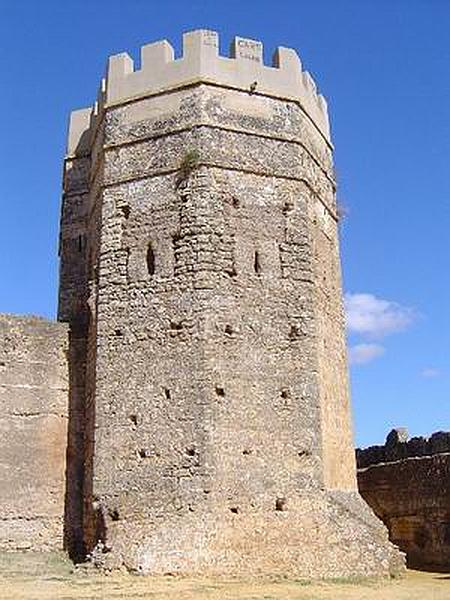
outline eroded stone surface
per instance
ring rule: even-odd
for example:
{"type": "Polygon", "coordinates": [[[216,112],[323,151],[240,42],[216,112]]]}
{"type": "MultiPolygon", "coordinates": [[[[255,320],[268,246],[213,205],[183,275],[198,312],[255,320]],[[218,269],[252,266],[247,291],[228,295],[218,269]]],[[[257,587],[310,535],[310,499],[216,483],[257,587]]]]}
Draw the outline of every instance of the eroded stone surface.
{"type": "Polygon", "coordinates": [[[67,353],[68,347],[67,325],[37,318],[0,315],[0,504],[1,508],[0,529],[0,548],[10,550],[46,550],[63,549],[63,535],[66,450],[68,411],[67,407],[68,385],[67,353]]]}
{"type": "MultiPolygon", "coordinates": [[[[75,115],[66,166],[61,238],[60,318],[71,322],[83,360],[72,371],[77,385],[70,402],[84,418],[73,432],[73,446],[84,450],[77,454],[77,486],[72,487],[74,514],[81,527],[74,527],[71,540],[93,554],[96,562],[110,568],[124,566],[147,573],[283,573],[289,576],[322,577],[385,574],[401,569],[402,557],[388,541],[386,531],[357,495],[347,378],[332,150],[326,135],[299,97],[281,95],[247,78],[260,72],[279,79],[280,73],[260,66],[260,47],[237,40],[234,59],[222,59],[212,81],[209,57],[195,65],[196,79],[184,81],[186,61],[199,53],[211,36],[187,35],[184,60],[173,62],[166,42],[143,49],[143,68],[135,73],[127,55],[117,55],[110,64],[109,78],[88,123],[84,112],[75,115]],[[232,86],[233,66],[221,82],[221,68],[238,60],[255,66],[238,65],[232,86]],[[75,501],[82,487],[83,506],[75,501]]],[[[302,85],[317,99],[312,79],[302,74],[302,85]]],[[[283,50],[277,60],[295,59],[283,50]]]]}
{"type": "Polygon", "coordinates": [[[416,437],[409,439],[405,429],[391,431],[384,446],[375,446],[357,451],[358,471],[358,484],[360,492],[364,498],[389,529],[391,540],[407,554],[408,565],[413,568],[436,569],[450,571],[450,432],[436,432],[428,438],[416,437]]]}

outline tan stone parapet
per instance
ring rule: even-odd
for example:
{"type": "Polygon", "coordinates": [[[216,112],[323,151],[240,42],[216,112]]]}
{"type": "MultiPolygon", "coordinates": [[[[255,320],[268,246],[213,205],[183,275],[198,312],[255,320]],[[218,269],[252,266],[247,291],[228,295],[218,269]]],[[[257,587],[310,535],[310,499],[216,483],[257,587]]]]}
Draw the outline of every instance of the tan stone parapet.
{"type": "Polygon", "coordinates": [[[68,156],[87,152],[93,130],[104,105],[120,104],[146,95],[159,93],[182,86],[203,82],[235,88],[253,94],[263,94],[298,102],[302,108],[326,140],[331,143],[326,99],[317,92],[316,84],[310,74],[302,69],[301,62],[295,50],[279,46],[273,54],[272,67],[263,64],[263,47],[262,42],[235,36],[230,48],[230,58],[219,56],[219,41],[217,32],[206,30],[198,30],[183,34],[183,57],[175,60],[173,47],[165,40],[147,44],[141,48],[141,68],[134,71],[134,62],[126,52],[109,57],[106,80],[102,78],[95,106],[72,111],[70,118],[67,151],[68,156]]]}
{"type": "Polygon", "coordinates": [[[263,47],[261,42],[236,36],[231,44],[230,58],[220,56],[218,34],[208,30],[198,30],[183,34],[183,56],[175,60],[172,46],[165,40],[145,45],[141,50],[141,68],[135,71],[133,61],[128,54],[123,53],[110,57],[108,67],[106,93],[106,101],[108,105],[122,102],[148,94],[160,92],[168,89],[198,82],[210,82],[243,90],[249,93],[260,93],[297,101],[329,142],[330,136],[326,101],[317,91],[315,83],[308,72],[302,72],[301,62],[294,49],[278,47],[274,54],[272,66],[263,65],[263,47]]]}
{"type": "Polygon", "coordinates": [[[67,155],[70,156],[74,155],[83,151],[88,151],[89,147],[89,142],[86,137],[90,127],[92,112],[93,111],[92,107],[89,107],[76,110],[71,112],[69,120],[69,125],[67,147],[67,155]]]}
{"type": "Polygon", "coordinates": [[[94,140],[96,128],[101,120],[106,98],[106,78],[101,78],[96,100],[93,106],[77,109],[70,113],[67,141],[66,154],[66,158],[73,158],[85,155],[90,153],[93,140],[94,140]]]}

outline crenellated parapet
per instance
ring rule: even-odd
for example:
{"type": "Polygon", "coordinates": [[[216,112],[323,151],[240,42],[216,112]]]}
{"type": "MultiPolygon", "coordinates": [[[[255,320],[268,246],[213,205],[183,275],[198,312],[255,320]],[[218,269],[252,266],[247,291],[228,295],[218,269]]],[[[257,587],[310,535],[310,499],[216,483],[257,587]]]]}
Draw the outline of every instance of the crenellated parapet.
{"type": "Polygon", "coordinates": [[[73,154],[81,137],[103,107],[121,104],[132,100],[199,83],[208,83],[243,91],[251,95],[265,95],[280,98],[298,103],[327,141],[331,142],[326,100],[318,92],[314,80],[307,71],[302,71],[301,61],[294,49],[279,47],[275,50],[271,66],[264,65],[262,42],[235,36],[231,45],[229,57],[219,56],[219,38],[217,32],[206,30],[198,30],[183,34],[183,49],[181,58],[175,59],[173,46],[165,40],[147,44],[141,48],[141,68],[135,70],[133,59],[125,52],[109,57],[106,79],[102,83],[95,107],[72,112],[69,134],[68,155],[73,154]]]}

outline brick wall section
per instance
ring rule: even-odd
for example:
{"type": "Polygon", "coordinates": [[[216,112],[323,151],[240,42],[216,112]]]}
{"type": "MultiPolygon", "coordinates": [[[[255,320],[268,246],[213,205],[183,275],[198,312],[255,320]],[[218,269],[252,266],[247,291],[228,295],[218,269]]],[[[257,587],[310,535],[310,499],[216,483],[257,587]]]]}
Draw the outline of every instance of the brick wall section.
{"type": "Polygon", "coordinates": [[[383,446],[377,446],[357,451],[358,467],[358,484],[360,492],[365,500],[388,527],[391,540],[407,554],[408,565],[414,568],[450,571],[450,433],[438,432],[428,438],[418,437],[402,441],[391,434],[390,440],[383,446]]]}
{"type": "Polygon", "coordinates": [[[65,474],[68,410],[67,404],[68,380],[67,352],[68,348],[68,331],[65,325],[37,318],[0,315],[0,505],[2,509],[0,520],[0,548],[8,550],[24,549],[41,550],[63,549],[65,474]]]}

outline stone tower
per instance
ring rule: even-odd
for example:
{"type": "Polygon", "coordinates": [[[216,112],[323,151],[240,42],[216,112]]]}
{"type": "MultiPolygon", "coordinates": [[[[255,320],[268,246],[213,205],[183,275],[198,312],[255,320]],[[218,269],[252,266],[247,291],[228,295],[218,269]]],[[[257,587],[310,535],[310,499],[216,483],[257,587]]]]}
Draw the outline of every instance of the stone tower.
{"type": "Polygon", "coordinates": [[[229,58],[219,56],[217,33],[203,30],[184,34],[182,58],[177,59],[166,40],[142,47],[140,70],[126,53],[112,56],[95,106],[71,114],[61,227],[61,271],[59,319],[71,324],[71,387],[67,542],[73,554],[88,552],[108,567],[125,566],[144,572],[285,574],[299,576],[333,576],[384,573],[397,569],[402,561],[383,528],[357,494],[348,389],[332,151],[326,105],[293,49],[277,48],[272,67],[264,66],[261,42],[236,37],[229,58]]]}

